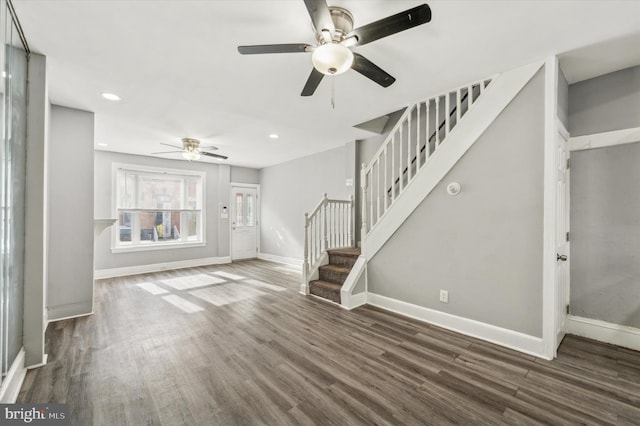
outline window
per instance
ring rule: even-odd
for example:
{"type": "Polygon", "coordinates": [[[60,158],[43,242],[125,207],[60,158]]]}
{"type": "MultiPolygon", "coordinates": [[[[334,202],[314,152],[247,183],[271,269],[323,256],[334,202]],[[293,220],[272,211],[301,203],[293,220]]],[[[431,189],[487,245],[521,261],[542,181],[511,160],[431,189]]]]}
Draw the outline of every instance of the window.
{"type": "Polygon", "coordinates": [[[115,198],[116,212],[118,220],[114,247],[115,251],[122,251],[160,248],[164,247],[189,246],[204,243],[203,232],[203,210],[204,186],[203,181],[204,173],[173,170],[167,170],[125,165],[114,165],[116,194],[115,198]]]}

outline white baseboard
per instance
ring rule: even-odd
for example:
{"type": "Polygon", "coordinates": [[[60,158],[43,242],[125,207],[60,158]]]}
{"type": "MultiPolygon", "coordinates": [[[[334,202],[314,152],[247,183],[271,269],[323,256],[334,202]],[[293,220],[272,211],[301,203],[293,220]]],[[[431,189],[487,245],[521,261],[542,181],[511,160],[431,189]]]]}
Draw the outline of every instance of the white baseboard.
{"type": "Polygon", "coordinates": [[[25,367],[25,355],[24,348],[21,348],[20,352],[19,352],[2,382],[2,386],[0,388],[0,403],[8,403],[12,404],[16,402],[19,393],[27,371],[25,367]]]}
{"type": "Polygon", "coordinates": [[[374,306],[447,329],[476,338],[510,348],[515,350],[542,358],[549,359],[544,353],[543,339],[533,336],[458,316],[449,314],[369,292],[367,296],[367,303],[374,306]]]}
{"type": "Polygon", "coordinates": [[[94,279],[101,279],[157,272],[193,267],[204,266],[215,264],[231,263],[230,255],[225,257],[217,257],[194,259],[156,264],[138,265],[135,266],[95,270],[94,273],[94,279]]]}
{"type": "Polygon", "coordinates": [[[258,259],[270,261],[287,265],[295,267],[302,267],[304,261],[301,259],[290,258],[276,255],[264,253],[258,253],[258,259]]]}
{"type": "Polygon", "coordinates": [[[569,315],[567,318],[567,333],[572,334],[615,345],[635,350],[640,351],[640,329],[633,327],[611,323],[599,320],[569,315]]]}
{"type": "Polygon", "coordinates": [[[57,321],[94,314],[93,311],[92,301],[85,301],[76,303],[54,306],[47,306],[47,317],[49,322],[57,321]]]}

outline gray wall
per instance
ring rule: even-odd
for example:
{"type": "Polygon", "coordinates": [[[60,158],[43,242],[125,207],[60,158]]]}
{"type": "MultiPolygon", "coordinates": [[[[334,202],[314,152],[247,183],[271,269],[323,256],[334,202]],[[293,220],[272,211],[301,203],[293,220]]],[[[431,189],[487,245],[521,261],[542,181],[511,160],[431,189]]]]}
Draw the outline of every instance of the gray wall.
{"type": "Polygon", "coordinates": [[[355,143],[349,143],[344,146],[262,169],[260,173],[261,195],[261,253],[302,260],[304,239],[304,213],[312,211],[326,192],[331,199],[348,199],[349,195],[354,194],[355,186],[346,187],[346,179],[354,179],[355,151],[355,143]]]}
{"type": "Polygon", "coordinates": [[[48,273],[47,267],[48,251],[48,201],[47,162],[49,138],[49,128],[51,107],[49,102],[47,86],[46,57],[31,52],[29,67],[29,73],[27,123],[27,149],[28,157],[26,173],[25,230],[25,254],[23,340],[27,366],[38,365],[44,363],[44,336],[46,320],[46,296],[48,273]]]}
{"type": "Polygon", "coordinates": [[[640,328],[640,190],[640,142],[604,148],[572,152],[571,183],[571,313],[575,315],[640,328]]]}
{"type": "Polygon", "coordinates": [[[640,66],[637,66],[573,84],[569,88],[569,131],[572,137],[628,128],[640,127],[640,66]]]}
{"type": "Polygon", "coordinates": [[[368,287],[371,292],[399,300],[539,337],[542,333],[543,167],[544,123],[544,74],[541,70],[528,84],[430,194],[368,264],[368,287]],[[446,185],[453,181],[461,183],[462,192],[456,197],[446,195],[446,185]],[[439,289],[449,290],[449,304],[439,303],[439,289]]]}
{"type": "Polygon", "coordinates": [[[94,134],[94,113],[53,105],[51,111],[50,145],[48,155],[49,221],[48,288],[47,305],[50,320],[76,315],[86,314],[92,312],[93,284],[93,182],[94,169],[93,156],[94,134]]]}
{"type": "Polygon", "coordinates": [[[259,169],[248,168],[244,167],[231,167],[231,183],[260,184],[260,173],[259,169]]]}
{"type": "Polygon", "coordinates": [[[228,219],[220,219],[219,210],[221,203],[227,204],[229,200],[229,181],[232,167],[205,162],[190,162],[100,151],[95,151],[95,218],[114,218],[112,202],[112,163],[120,163],[172,169],[206,172],[205,185],[205,230],[206,246],[189,248],[167,249],[149,251],[118,253],[111,253],[112,230],[105,230],[96,241],[96,270],[138,266],[207,258],[229,256],[229,246],[228,219]]]}

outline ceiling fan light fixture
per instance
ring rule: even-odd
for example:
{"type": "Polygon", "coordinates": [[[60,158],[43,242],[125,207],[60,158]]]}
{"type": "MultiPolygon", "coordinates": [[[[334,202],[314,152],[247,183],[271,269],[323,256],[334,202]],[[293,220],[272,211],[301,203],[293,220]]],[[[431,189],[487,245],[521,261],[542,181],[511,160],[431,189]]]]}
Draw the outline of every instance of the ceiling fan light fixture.
{"type": "Polygon", "coordinates": [[[354,58],[352,51],[348,48],[337,43],[329,43],[317,47],[313,52],[312,57],[312,61],[314,68],[323,74],[330,75],[336,75],[344,73],[351,68],[354,58]]]}
{"type": "Polygon", "coordinates": [[[183,157],[189,161],[191,161],[198,160],[200,157],[200,153],[196,151],[188,150],[189,151],[184,151],[182,154],[183,157]]]}

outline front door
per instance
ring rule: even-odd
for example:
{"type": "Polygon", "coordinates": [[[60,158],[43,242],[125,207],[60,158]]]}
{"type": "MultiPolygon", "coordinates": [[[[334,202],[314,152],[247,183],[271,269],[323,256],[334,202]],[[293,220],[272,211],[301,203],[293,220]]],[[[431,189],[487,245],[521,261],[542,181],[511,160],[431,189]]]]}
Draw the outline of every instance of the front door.
{"type": "Polygon", "coordinates": [[[231,242],[232,246],[231,251],[233,260],[253,258],[257,258],[258,224],[258,208],[257,189],[254,187],[232,186],[231,205],[231,216],[232,238],[231,242]]]}
{"type": "Polygon", "coordinates": [[[570,277],[569,256],[570,252],[569,215],[569,153],[567,139],[561,132],[558,132],[556,138],[557,160],[557,229],[556,238],[557,262],[556,269],[557,295],[556,348],[559,346],[566,332],[566,321],[568,313],[569,301],[569,285],[570,277]]]}

